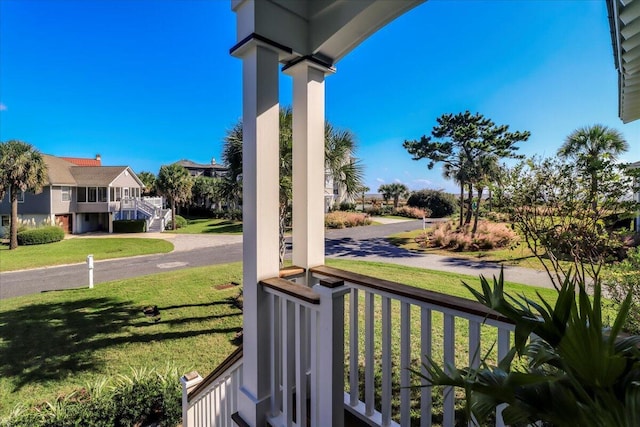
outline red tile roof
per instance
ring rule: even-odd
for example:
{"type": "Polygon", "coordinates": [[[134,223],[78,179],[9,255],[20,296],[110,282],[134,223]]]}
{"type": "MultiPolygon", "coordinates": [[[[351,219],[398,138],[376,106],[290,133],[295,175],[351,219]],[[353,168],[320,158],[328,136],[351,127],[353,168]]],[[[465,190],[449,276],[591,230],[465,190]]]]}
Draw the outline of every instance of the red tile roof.
{"type": "Polygon", "coordinates": [[[60,157],[60,158],[65,160],[78,166],[101,166],[101,159],[80,158],[68,157],[60,157]]]}

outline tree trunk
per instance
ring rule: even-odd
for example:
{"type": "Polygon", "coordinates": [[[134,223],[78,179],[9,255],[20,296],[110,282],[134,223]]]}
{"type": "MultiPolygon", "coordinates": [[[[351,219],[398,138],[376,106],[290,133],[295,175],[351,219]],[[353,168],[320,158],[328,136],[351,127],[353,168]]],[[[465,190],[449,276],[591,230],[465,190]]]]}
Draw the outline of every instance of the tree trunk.
{"type": "Polygon", "coordinates": [[[478,199],[474,214],[474,222],[472,230],[472,236],[475,236],[475,234],[477,230],[479,215],[479,210],[482,197],[483,193],[483,189],[484,188],[480,187],[477,189],[478,199]]]}
{"type": "Polygon", "coordinates": [[[176,208],[175,201],[173,200],[171,201],[172,219],[172,230],[176,230],[177,229],[176,222],[176,208]]]}
{"type": "Polygon", "coordinates": [[[281,201],[279,212],[279,262],[280,268],[284,268],[284,261],[286,249],[285,231],[286,223],[287,211],[287,207],[288,203],[282,203],[281,201]]]}
{"type": "Polygon", "coordinates": [[[18,213],[17,215],[18,207],[18,202],[17,197],[19,189],[15,186],[11,184],[10,189],[11,212],[10,229],[10,242],[9,249],[12,250],[18,248],[17,235],[17,229],[18,213]]]}
{"type": "Polygon", "coordinates": [[[467,225],[471,223],[472,213],[472,209],[473,189],[473,185],[472,183],[468,183],[468,192],[467,209],[465,217],[465,221],[464,224],[467,225]]]}
{"type": "Polygon", "coordinates": [[[459,224],[459,228],[462,228],[463,224],[464,208],[464,183],[460,181],[460,196],[459,207],[460,211],[459,224]]]}
{"type": "Polygon", "coordinates": [[[394,197],[394,202],[393,200],[394,206],[394,210],[397,210],[399,203],[399,195],[398,197],[394,197]]]}

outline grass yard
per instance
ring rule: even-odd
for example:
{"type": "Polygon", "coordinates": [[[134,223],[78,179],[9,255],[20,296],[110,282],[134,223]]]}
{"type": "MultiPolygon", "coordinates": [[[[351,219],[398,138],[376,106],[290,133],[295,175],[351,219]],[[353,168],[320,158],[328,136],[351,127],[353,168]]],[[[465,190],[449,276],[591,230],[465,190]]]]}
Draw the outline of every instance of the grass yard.
{"type": "Polygon", "coordinates": [[[206,234],[210,233],[221,234],[242,234],[242,222],[223,219],[209,219],[189,219],[187,226],[180,228],[177,230],[166,230],[166,232],[182,234],[206,234]]]}
{"type": "Polygon", "coordinates": [[[108,259],[160,253],[167,253],[173,251],[173,244],[163,239],[131,238],[73,238],[49,244],[28,246],[20,246],[16,249],[10,251],[7,245],[0,245],[0,270],[1,272],[41,267],[85,262],[88,254],[93,254],[96,261],[108,259]]]}
{"type": "MultiPolygon", "coordinates": [[[[183,373],[194,369],[205,375],[218,365],[236,346],[235,339],[242,326],[241,312],[233,302],[241,290],[236,286],[224,288],[217,285],[241,281],[241,263],[189,269],[101,284],[92,289],[67,290],[3,300],[0,308],[0,417],[6,416],[17,403],[29,405],[53,399],[106,375],[131,374],[131,368],[162,368],[170,363],[183,373]],[[157,305],[159,316],[145,316],[143,308],[157,305]]],[[[468,298],[469,294],[460,283],[461,279],[477,284],[478,278],[388,264],[328,259],[328,265],[468,298]]],[[[511,291],[533,295],[534,289],[526,286],[508,285],[511,291]]],[[[541,289],[540,293],[552,300],[555,294],[552,290],[541,289]]]]}
{"type": "Polygon", "coordinates": [[[106,375],[131,374],[131,368],[154,367],[161,369],[170,364],[185,372],[195,369],[206,375],[235,348],[234,340],[242,325],[241,312],[232,301],[240,292],[239,285],[218,290],[217,285],[241,281],[241,265],[237,263],[218,266],[190,269],[101,284],[92,289],[67,290],[3,300],[0,307],[0,419],[19,403],[29,405],[51,400],[106,375]],[[149,306],[158,306],[159,316],[146,316],[142,310],[149,306]]]}

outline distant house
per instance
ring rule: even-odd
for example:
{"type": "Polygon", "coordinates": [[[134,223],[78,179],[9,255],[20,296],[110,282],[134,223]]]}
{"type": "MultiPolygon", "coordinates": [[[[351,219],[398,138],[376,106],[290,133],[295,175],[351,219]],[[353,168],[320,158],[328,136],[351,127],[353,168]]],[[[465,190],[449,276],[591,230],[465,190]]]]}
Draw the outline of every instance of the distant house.
{"type": "Polygon", "coordinates": [[[228,170],[228,168],[220,164],[216,163],[215,158],[212,158],[211,163],[207,164],[202,164],[194,162],[190,160],[183,159],[175,163],[186,168],[190,173],[194,177],[202,176],[215,178],[219,178],[225,176],[228,170]]]}
{"type": "MultiPolygon", "coordinates": [[[[23,220],[32,220],[37,223],[50,221],[62,224],[66,232],[75,234],[96,231],[113,231],[113,221],[117,219],[147,219],[148,229],[153,229],[156,218],[162,227],[162,200],[140,199],[144,185],[129,166],[102,166],[100,155],[94,159],[63,157],[43,155],[48,171],[47,183],[40,194],[25,192],[20,194],[18,204],[18,216],[23,220]]],[[[0,219],[3,226],[9,225],[10,217],[10,198],[6,196],[0,202],[0,219]]]]}

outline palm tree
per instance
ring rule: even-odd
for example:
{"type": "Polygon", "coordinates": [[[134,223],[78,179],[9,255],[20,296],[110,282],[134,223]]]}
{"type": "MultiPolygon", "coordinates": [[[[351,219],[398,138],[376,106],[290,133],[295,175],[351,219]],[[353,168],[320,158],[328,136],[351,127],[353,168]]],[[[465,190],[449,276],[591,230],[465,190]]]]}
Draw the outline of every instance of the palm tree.
{"type": "Polygon", "coordinates": [[[193,180],[187,169],[180,165],[176,164],[167,165],[161,166],[157,180],[157,185],[159,192],[167,198],[171,204],[172,218],[172,229],[176,231],[176,222],[175,218],[176,204],[185,202],[189,200],[191,196],[191,189],[193,185],[193,180]]]}
{"type": "Polygon", "coordinates": [[[561,158],[575,161],[576,166],[586,175],[590,186],[589,197],[593,209],[597,209],[597,198],[600,173],[605,169],[608,163],[616,161],[619,154],[626,152],[629,147],[627,142],[619,131],[600,124],[575,129],[565,140],[564,144],[558,149],[558,154],[561,158]]]}
{"type": "Polygon", "coordinates": [[[29,144],[18,140],[10,140],[0,144],[0,200],[4,197],[5,193],[9,193],[11,205],[10,234],[10,249],[17,249],[18,196],[19,192],[30,191],[36,193],[41,192],[48,179],[47,166],[40,152],[29,144]]]}
{"type": "Polygon", "coordinates": [[[364,213],[365,209],[365,197],[366,193],[370,191],[370,188],[364,185],[359,188],[359,193],[361,194],[362,202],[362,210],[364,213]]]}
{"type": "Polygon", "coordinates": [[[356,144],[355,137],[351,131],[337,129],[328,122],[325,125],[325,167],[333,179],[333,182],[338,184],[346,198],[352,199],[359,194],[363,179],[364,171],[362,163],[354,157],[357,146],[356,144]]]}
{"type": "Polygon", "coordinates": [[[378,191],[382,193],[385,204],[388,199],[393,199],[394,209],[397,209],[399,204],[399,199],[402,197],[407,197],[409,194],[409,190],[407,186],[401,183],[394,183],[390,184],[384,184],[379,187],[378,191]]]}
{"type": "Polygon", "coordinates": [[[137,174],[138,178],[141,180],[145,187],[143,191],[143,195],[148,196],[155,196],[156,190],[155,185],[156,187],[156,176],[151,172],[143,171],[137,174]]]}
{"type": "Polygon", "coordinates": [[[227,173],[224,177],[221,187],[223,197],[227,199],[227,205],[233,210],[238,209],[240,205],[242,190],[242,143],[243,137],[242,122],[238,121],[232,128],[228,130],[223,142],[223,147],[222,158],[225,164],[228,169],[227,173]]]}

